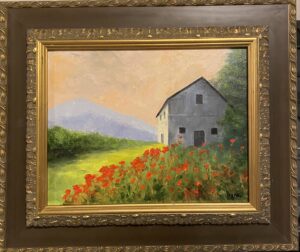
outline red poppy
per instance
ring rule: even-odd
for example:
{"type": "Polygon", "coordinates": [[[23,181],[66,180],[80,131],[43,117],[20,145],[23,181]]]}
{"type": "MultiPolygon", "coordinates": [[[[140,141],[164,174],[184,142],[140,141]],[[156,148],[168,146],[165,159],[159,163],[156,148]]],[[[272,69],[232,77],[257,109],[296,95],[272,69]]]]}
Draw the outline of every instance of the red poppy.
{"type": "Polygon", "coordinates": [[[85,193],[89,193],[89,189],[90,185],[86,184],[83,184],[82,186],[84,194],[85,193]]]}
{"type": "Polygon", "coordinates": [[[96,175],[86,174],[85,177],[86,184],[89,186],[91,186],[92,180],[95,179],[96,175]]]}
{"type": "Polygon", "coordinates": [[[182,180],[178,180],[177,185],[177,186],[181,186],[182,184],[182,180]]]}
{"type": "Polygon", "coordinates": [[[82,190],[80,186],[79,185],[75,185],[73,186],[74,194],[75,195],[77,195],[82,192],[82,190]]]}
{"type": "Polygon", "coordinates": [[[182,167],[183,172],[184,171],[187,171],[189,167],[189,164],[186,162],[185,162],[182,167]]]}
{"type": "Polygon", "coordinates": [[[156,167],[156,163],[153,163],[149,166],[153,169],[156,167]]]}
{"type": "Polygon", "coordinates": [[[150,151],[150,155],[153,157],[155,157],[159,155],[160,153],[160,149],[156,148],[157,149],[151,148],[150,151]]]}
{"type": "Polygon", "coordinates": [[[125,161],[120,161],[119,164],[121,165],[125,165],[125,161]]]}
{"type": "Polygon", "coordinates": [[[232,144],[236,142],[236,139],[235,138],[231,138],[230,140],[229,138],[229,142],[232,144]]]}
{"type": "Polygon", "coordinates": [[[205,147],[206,146],[206,142],[205,142],[200,146],[205,147]]]}
{"type": "Polygon", "coordinates": [[[148,156],[150,152],[149,150],[145,150],[143,155],[146,156],[148,156]]]}
{"type": "Polygon", "coordinates": [[[69,189],[65,190],[65,195],[64,193],[63,199],[66,200],[70,194],[72,192],[70,191],[72,190],[69,189]]]}
{"type": "Polygon", "coordinates": [[[193,184],[195,184],[196,187],[197,185],[197,187],[203,184],[199,181],[197,181],[193,184]]]}
{"type": "Polygon", "coordinates": [[[169,147],[168,146],[164,146],[166,147],[163,147],[162,152],[165,153],[169,151],[169,147]]]}
{"type": "Polygon", "coordinates": [[[208,169],[210,167],[209,163],[205,163],[204,165],[205,169],[208,169]]]}
{"type": "Polygon", "coordinates": [[[167,175],[166,178],[167,181],[169,181],[173,178],[169,175],[167,175]]]}
{"type": "Polygon", "coordinates": [[[152,176],[152,173],[151,172],[147,172],[146,177],[147,180],[150,180],[152,176]]]}
{"type": "Polygon", "coordinates": [[[136,180],[135,178],[131,178],[130,181],[131,184],[134,184],[136,180]]]}
{"type": "Polygon", "coordinates": [[[138,157],[132,161],[131,164],[136,171],[136,172],[140,172],[144,170],[145,168],[145,164],[141,158],[139,157],[138,157]]]}
{"type": "Polygon", "coordinates": [[[109,187],[110,184],[109,181],[105,181],[102,183],[102,187],[105,188],[109,187]]]}
{"type": "Polygon", "coordinates": [[[140,185],[140,190],[144,190],[145,189],[145,185],[141,184],[143,185],[140,185]]]}

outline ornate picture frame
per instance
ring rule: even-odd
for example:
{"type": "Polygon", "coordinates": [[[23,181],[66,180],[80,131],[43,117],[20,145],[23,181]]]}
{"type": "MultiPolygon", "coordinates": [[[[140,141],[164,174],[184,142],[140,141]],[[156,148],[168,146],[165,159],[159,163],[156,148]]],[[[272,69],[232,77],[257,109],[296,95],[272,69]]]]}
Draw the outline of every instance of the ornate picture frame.
{"type": "Polygon", "coordinates": [[[298,245],[297,220],[296,134],[296,40],[295,1],[274,1],[266,4],[243,1],[229,2],[223,0],[216,3],[204,1],[178,3],[145,1],[113,2],[94,1],[78,2],[69,1],[37,2],[3,2],[0,6],[0,29],[1,129],[1,140],[0,244],[2,248],[40,247],[50,249],[54,247],[81,249],[101,250],[106,249],[114,251],[120,249],[144,250],[149,248],[159,251],[165,249],[174,250],[230,250],[234,251],[269,250],[296,250],[298,245]],[[47,52],[61,50],[99,50],[112,46],[116,48],[159,48],[244,47],[248,48],[248,112],[249,156],[249,203],[173,204],[117,206],[47,206],[47,168],[46,149],[47,136],[45,129],[47,114],[45,105],[47,97],[47,52]],[[162,230],[141,241],[129,238],[127,242],[115,238],[99,241],[94,233],[85,241],[70,241],[84,232],[86,236],[96,230],[102,234],[109,229],[121,237],[125,229],[131,234],[149,234],[150,230],[158,228],[162,230]],[[226,15],[220,20],[196,21],[206,11],[217,14],[235,12],[238,7],[243,12],[248,8],[250,18],[256,11],[262,16],[255,22],[239,16],[235,25],[231,25],[226,15]],[[89,15],[95,18],[107,11],[109,19],[98,20],[91,18],[90,23],[81,22],[70,25],[73,15],[89,15]],[[177,23],[173,26],[169,24],[157,25],[152,16],[157,10],[161,19],[168,12],[177,23]],[[268,7],[272,13],[280,13],[281,26],[278,33],[274,32],[273,18],[270,14],[263,18],[262,14],[268,7]],[[284,221],[280,219],[278,207],[284,199],[290,208],[283,211],[284,221]],[[143,25],[135,23],[140,14],[139,10],[144,11],[147,18],[143,25]],[[62,232],[66,241],[50,238],[53,232],[62,232]],[[36,241],[23,238],[31,232],[40,232],[36,241]],[[226,239],[226,232],[237,232],[240,242],[236,243],[230,235],[226,239]],[[255,233],[258,228],[264,229],[270,236],[258,237],[255,233]],[[193,14],[190,18],[185,15],[178,21],[178,10],[193,14]],[[179,240],[182,230],[194,235],[179,240]],[[24,204],[18,209],[19,217],[13,220],[15,206],[24,204]],[[120,15],[125,15],[128,23],[121,25],[120,15]],[[275,71],[278,58],[281,62],[282,70],[275,71]],[[275,48],[281,43],[283,50],[277,54],[275,48]],[[210,234],[218,231],[218,243],[210,234]],[[165,238],[168,232],[174,233],[174,239],[165,238]],[[275,41],[283,34],[287,34],[282,41],[275,41]],[[54,13],[54,10],[64,10],[64,14],[54,13]],[[65,21],[55,21],[56,14],[65,21]],[[20,203],[16,200],[21,190],[20,203]],[[43,12],[50,15],[46,18],[42,17],[43,12]],[[72,231],[67,234],[63,231],[68,228],[72,231]],[[23,138],[23,146],[17,146],[16,142],[21,143],[23,138]],[[16,77],[17,71],[21,71],[20,77],[16,77]],[[32,14],[33,20],[25,18],[32,14]],[[45,19],[43,24],[35,21],[45,19]],[[246,232],[255,232],[247,237],[246,232]],[[205,237],[209,237],[209,242],[205,243],[205,237]],[[282,101],[275,102],[282,95],[282,101]],[[282,135],[276,138],[281,129],[282,135]],[[16,161],[13,152],[19,157],[16,161]],[[278,116],[273,113],[279,111],[278,116]]]}

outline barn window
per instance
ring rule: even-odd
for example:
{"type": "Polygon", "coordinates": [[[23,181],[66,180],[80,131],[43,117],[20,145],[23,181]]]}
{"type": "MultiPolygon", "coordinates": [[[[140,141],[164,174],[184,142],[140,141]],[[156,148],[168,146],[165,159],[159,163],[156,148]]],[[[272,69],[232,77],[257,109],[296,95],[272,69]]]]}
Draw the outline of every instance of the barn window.
{"type": "Polygon", "coordinates": [[[182,127],[179,127],[179,132],[180,134],[184,134],[186,132],[186,128],[182,127]]]}
{"type": "Polygon", "coordinates": [[[164,143],[164,134],[161,134],[161,143],[164,143]]]}
{"type": "Polygon", "coordinates": [[[162,120],[162,115],[160,115],[160,120],[162,120]]]}
{"type": "Polygon", "coordinates": [[[166,112],[164,110],[164,115],[163,113],[164,116],[164,120],[166,117],[166,112]]]}
{"type": "Polygon", "coordinates": [[[196,94],[196,104],[203,104],[203,95],[201,94],[196,94]]]}
{"type": "Polygon", "coordinates": [[[211,134],[213,135],[217,135],[218,133],[218,129],[216,128],[211,128],[211,134]]]}

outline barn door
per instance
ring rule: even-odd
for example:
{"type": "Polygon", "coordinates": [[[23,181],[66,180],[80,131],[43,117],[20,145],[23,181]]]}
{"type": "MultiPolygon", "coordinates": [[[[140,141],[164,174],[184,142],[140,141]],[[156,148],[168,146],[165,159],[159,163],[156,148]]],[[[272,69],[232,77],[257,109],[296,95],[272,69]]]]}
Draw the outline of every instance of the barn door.
{"type": "Polygon", "coordinates": [[[197,146],[198,147],[202,145],[205,141],[205,134],[203,130],[199,131],[194,131],[194,146],[197,146]]]}

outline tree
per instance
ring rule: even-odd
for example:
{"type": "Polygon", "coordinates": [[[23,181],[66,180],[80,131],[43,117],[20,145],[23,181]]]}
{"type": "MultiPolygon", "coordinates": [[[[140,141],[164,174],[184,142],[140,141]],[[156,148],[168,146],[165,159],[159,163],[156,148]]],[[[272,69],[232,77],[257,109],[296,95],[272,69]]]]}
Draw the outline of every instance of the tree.
{"type": "Polygon", "coordinates": [[[247,86],[248,75],[247,66],[247,49],[233,49],[229,54],[227,58],[224,66],[219,72],[214,82],[220,91],[228,101],[228,105],[223,119],[220,123],[224,129],[224,139],[227,144],[229,139],[233,138],[237,139],[240,144],[245,145],[247,144],[247,134],[248,130],[247,125],[247,86]]]}

